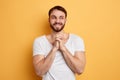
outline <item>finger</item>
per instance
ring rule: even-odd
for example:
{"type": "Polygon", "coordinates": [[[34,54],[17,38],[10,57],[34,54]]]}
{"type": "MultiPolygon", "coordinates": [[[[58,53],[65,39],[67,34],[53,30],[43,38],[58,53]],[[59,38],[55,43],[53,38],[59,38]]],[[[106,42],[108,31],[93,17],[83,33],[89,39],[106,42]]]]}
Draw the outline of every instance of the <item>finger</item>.
{"type": "Polygon", "coordinates": [[[61,39],[59,38],[54,39],[57,41],[58,41],[61,39]]]}
{"type": "Polygon", "coordinates": [[[57,41],[61,42],[62,40],[60,38],[56,38],[56,42],[57,41]]]}
{"type": "Polygon", "coordinates": [[[56,34],[56,37],[64,37],[64,34],[60,33],[56,34]]]}
{"type": "Polygon", "coordinates": [[[63,40],[63,37],[61,36],[57,36],[56,39],[58,38],[62,40],[63,40]]]}
{"type": "Polygon", "coordinates": [[[59,41],[55,41],[54,43],[54,47],[59,48],[59,41]]]}

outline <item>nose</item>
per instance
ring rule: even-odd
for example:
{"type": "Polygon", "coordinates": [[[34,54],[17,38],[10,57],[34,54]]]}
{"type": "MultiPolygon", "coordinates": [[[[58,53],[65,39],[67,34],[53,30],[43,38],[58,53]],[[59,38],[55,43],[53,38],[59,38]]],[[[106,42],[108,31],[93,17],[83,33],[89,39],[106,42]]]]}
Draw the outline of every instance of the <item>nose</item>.
{"type": "Polygon", "coordinates": [[[59,23],[61,21],[58,19],[56,19],[56,22],[59,23]]]}

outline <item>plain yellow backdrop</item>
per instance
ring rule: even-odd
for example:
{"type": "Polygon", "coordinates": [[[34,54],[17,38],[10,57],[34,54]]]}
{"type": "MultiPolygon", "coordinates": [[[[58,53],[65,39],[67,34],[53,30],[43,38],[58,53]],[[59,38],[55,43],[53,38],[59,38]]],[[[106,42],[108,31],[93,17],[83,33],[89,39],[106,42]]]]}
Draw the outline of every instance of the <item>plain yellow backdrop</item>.
{"type": "MultiPolygon", "coordinates": [[[[65,7],[68,11],[68,15],[67,22],[65,27],[65,31],[68,32],[76,34],[82,37],[84,40],[86,48],[86,56],[87,62],[84,73],[80,76],[76,75],[77,79],[78,80],[120,80],[120,26],[120,1],[118,0],[65,0],[0,0],[0,80],[42,80],[35,74],[32,62],[32,48],[33,42],[35,38],[44,34],[48,34],[50,32],[49,28],[48,19],[48,10],[52,7],[56,5],[60,5],[65,7]]],[[[70,76],[65,76],[68,77],[70,76]]]]}

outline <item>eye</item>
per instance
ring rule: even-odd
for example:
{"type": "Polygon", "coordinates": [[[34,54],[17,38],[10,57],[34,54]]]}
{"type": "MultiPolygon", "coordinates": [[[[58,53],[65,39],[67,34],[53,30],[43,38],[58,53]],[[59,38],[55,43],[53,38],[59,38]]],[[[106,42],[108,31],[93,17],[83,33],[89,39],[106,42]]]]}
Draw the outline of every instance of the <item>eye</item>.
{"type": "Polygon", "coordinates": [[[60,16],[59,19],[64,19],[64,16],[60,16]]]}
{"type": "Polygon", "coordinates": [[[52,15],[51,18],[52,19],[56,19],[56,16],[52,15]]]}

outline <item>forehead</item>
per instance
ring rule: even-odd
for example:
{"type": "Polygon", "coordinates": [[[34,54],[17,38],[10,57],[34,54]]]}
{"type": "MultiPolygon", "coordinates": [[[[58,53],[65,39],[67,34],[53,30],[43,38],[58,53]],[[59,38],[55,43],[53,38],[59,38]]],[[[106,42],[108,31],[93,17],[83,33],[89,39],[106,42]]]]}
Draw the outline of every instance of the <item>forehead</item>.
{"type": "Polygon", "coordinates": [[[52,11],[50,15],[50,16],[54,16],[52,15],[57,16],[65,16],[65,13],[62,11],[56,9],[52,11]]]}

